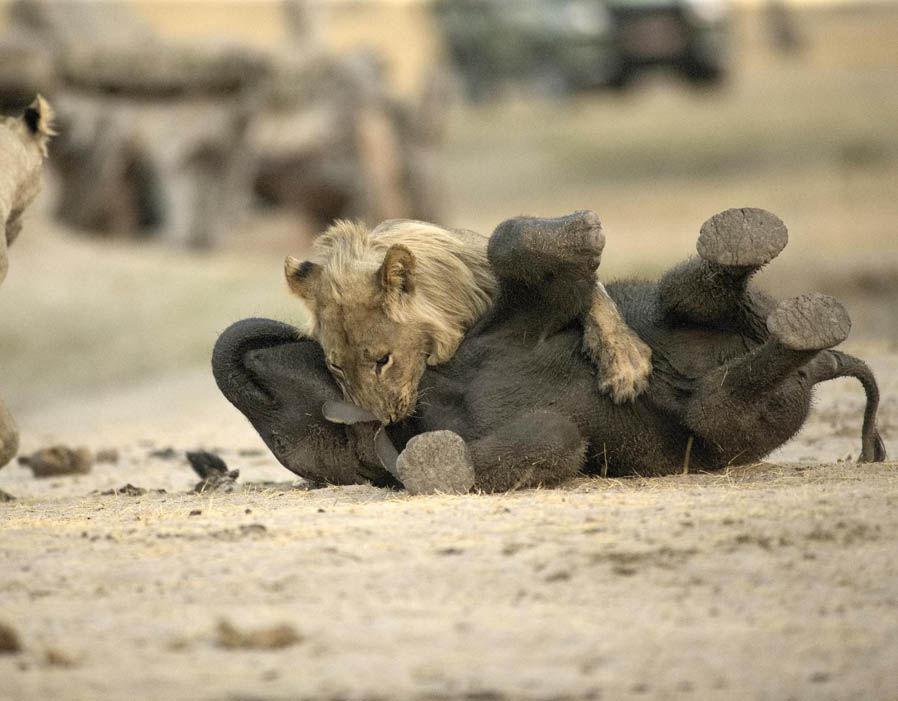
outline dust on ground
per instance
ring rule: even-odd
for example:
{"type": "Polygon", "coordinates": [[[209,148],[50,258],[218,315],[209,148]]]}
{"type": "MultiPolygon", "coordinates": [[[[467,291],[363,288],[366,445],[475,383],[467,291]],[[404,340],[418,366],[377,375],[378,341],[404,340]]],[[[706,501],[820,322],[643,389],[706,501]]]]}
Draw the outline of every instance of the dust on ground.
{"type": "MultiPolygon", "coordinates": [[[[762,465],[659,479],[580,479],[560,489],[493,495],[415,497],[367,486],[313,489],[278,465],[246,422],[217,393],[207,364],[212,344],[228,323],[251,314],[301,320],[281,281],[283,255],[301,253],[302,232],[284,218],[240,223],[228,250],[204,256],[88,240],[49,223],[52,182],[41,206],[29,211],[0,300],[0,391],[22,428],[22,454],[59,443],[119,457],[96,464],[89,474],[38,480],[16,463],[0,470],[0,490],[18,498],[0,504],[0,627],[15,644],[0,643],[0,699],[239,698],[401,699],[774,698],[893,699],[898,599],[898,463],[856,466],[864,394],[851,379],[824,384],[803,432],[762,465]],[[237,491],[197,493],[186,450],[211,450],[240,472],[237,491]]],[[[749,205],[772,209],[789,224],[792,242],[761,279],[778,296],[819,289],[844,299],[855,323],[847,348],[869,361],[881,384],[880,426],[892,457],[898,455],[898,245],[898,80],[893,49],[898,13],[885,4],[877,11],[825,13],[806,26],[811,48],[800,60],[773,60],[752,48],[758,22],[744,24],[739,44],[746,58],[728,89],[716,94],[694,94],[651,81],[620,100],[591,96],[558,106],[524,101],[459,109],[450,118],[444,170],[449,196],[444,223],[489,231],[499,220],[522,212],[549,215],[589,206],[603,215],[609,237],[601,269],[605,279],[632,272],[651,276],[692,252],[701,221],[722,208],[749,205]]]]}
{"type": "MultiPolygon", "coordinates": [[[[11,465],[0,472],[0,488],[19,498],[0,505],[0,621],[16,630],[23,652],[0,656],[0,698],[350,698],[354,699],[757,698],[888,698],[894,691],[894,661],[898,655],[898,562],[894,557],[898,527],[898,464],[855,465],[864,395],[856,382],[843,380],[822,385],[810,420],[799,436],[763,464],[713,473],[650,479],[581,478],[559,489],[492,495],[414,497],[368,486],[314,488],[278,466],[243,418],[218,395],[207,372],[198,372],[71,400],[19,418],[33,428],[24,447],[89,438],[91,450],[116,448],[119,462],[98,463],[89,474],[36,481],[25,466],[11,465]],[[237,492],[197,494],[185,450],[213,450],[241,474],[237,492]],[[145,408],[164,404],[168,411],[148,418],[145,408]]],[[[893,455],[898,438],[898,353],[855,345],[876,370],[884,395],[879,424],[893,455]]]]}

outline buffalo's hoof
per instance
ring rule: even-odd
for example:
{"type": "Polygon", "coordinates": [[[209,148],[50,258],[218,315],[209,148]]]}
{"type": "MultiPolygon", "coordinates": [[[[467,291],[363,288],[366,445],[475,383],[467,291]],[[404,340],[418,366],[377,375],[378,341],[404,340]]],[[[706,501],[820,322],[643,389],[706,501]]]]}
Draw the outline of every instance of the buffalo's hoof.
{"type": "Polygon", "coordinates": [[[396,475],[410,494],[455,493],[466,493],[473,487],[475,479],[474,470],[470,463],[464,440],[454,432],[443,430],[430,432],[413,437],[399,456],[396,462],[396,475]]]}
{"type": "Polygon", "coordinates": [[[785,347],[797,351],[822,350],[836,346],[848,336],[851,326],[851,321],[844,307],[834,298],[820,293],[811,293],[789,299],[780,303],[767,320],[767,327],[771,334],[785,347]]]}
{"type": "Polygon", "coordinates": [[[758,268],[766,264],[781,252],[788,242],[787,228],[779,218],[766,210],[754,208],[728,209],[713,216],[703,224],[697,244],[698,254],[708,262],[723,266],[746,268],[758,268]]]}
{"type": "Polygon", "coordinates": [[[874,428],[869,436],[863,436],[862,452],[858,460],[859,463],[877,463],[886,461],[888,458],[884,443],[878,430],[874,428]]]}

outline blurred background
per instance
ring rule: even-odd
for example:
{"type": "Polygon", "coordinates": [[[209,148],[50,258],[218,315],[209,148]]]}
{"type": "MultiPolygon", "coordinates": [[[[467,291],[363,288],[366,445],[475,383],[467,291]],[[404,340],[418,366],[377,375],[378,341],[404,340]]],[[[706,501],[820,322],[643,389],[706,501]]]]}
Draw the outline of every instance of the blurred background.
{"type": "Polygon", "coordinates": [[[217,333],[239,318],[256,314],[300,322],[302,315],[282,281],[283,255],[301,255],[334,217],[360,218],[372,225],[385,218],[412,217],[488,232],[501,220],[519,214],[554,215],[589,207],[601,214],[608,234],[602,269],[606,281],[625,274],[652,276],[691,253],[703,220],[733,205],[767,207],[787,222],[792,242],[761,280],[781,296],[816,288],[845,300],[855,322],[851,343],[898,349],[898,3],[808,0],[388,0],[135,0],[116,2],[0,0],[0,106],[12,114],[41,91],[57,109],[59,135],[53,142],[43,191],[10,255],[10,274],[0,293],[0,392],[24,429],[53,406],[149,383],[162,388],[191,373],[208,380],[208,357],[217,333]]]}

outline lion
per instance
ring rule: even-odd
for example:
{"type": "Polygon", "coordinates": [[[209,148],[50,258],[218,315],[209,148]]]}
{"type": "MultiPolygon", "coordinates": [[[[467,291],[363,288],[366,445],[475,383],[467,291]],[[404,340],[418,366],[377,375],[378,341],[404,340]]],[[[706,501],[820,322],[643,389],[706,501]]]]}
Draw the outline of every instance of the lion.
{"type": "MultiPolygon", "coordinates": [[[[418,386],[426,366],[439,366],[453,357],[465,334],[492,305],[498,288],[487,258],[488,237],[472,231],[447,229],[431,223],[409,220],[388,220],[371,230],[359,223],[338,221],[316,240],[310,260],[302,261],[289,255],[285,261],[285,273],[290,290],[304,302],[309,314],[308,333],[322,345],[328,368],[349,401],[373,413],[382,423],[393,423],[412,415],[419,400],[418,386]]],[[[588,313],[584,319],[584,351],[600,370],[599,389],[620,403],[632,400],[646,388],[652,369],[650,349],[626,324],[602,284],[597,279],[588,313]]]]}
{"type": "MultiPolygon", "coordinates": [[[[0,227],[0,285],[4,281],[8,270],[8,248],[21,232],[23,213],[40,191],[43,159],[47,156],[48,141],[54,133],[52,126],[53,112],[49,104],[39,95],[19,118],[0,118],[0,227]]],[[[18,433],[14,420],[4,405],[0,401],[0,467],[4,466],[15,454],[18,448],[18,433]]]]}
{"type": "Polygon", "coordinates": [[[0,218],[4,233],[0,237],[0,283],[4,281],[8,268],[7,250],[20,233],[22,226],[22,214],[35,198],[40,190],[43,159],[46,158],[49,138],[56,133],[52,129],[53,110],[42,97],[38,96],[20,117],[0,117],[0,218]]]}

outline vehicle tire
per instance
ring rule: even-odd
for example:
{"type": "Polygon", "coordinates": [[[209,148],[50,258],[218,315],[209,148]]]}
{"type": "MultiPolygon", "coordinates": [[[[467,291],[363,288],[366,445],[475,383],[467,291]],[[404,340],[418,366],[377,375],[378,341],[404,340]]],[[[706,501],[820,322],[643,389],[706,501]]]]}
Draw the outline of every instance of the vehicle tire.
{"type": "Polygon", "coordinates": [[[632,86],[636,78],[637,72],[636,66],[632,63],[622,59],[619,64],[611,74],[608,80],[608,87],[617,90],[622,91],[632,86]]]}
{"type": "Polygon", "coordinates": [[[721,84],[725,77],[725,69],[720,63],[701,58],[694,55],[689,55],[683,61],[681,65],[681,69],[684,75],[691,84],[698,86],[712,87],[721,84]]]}

